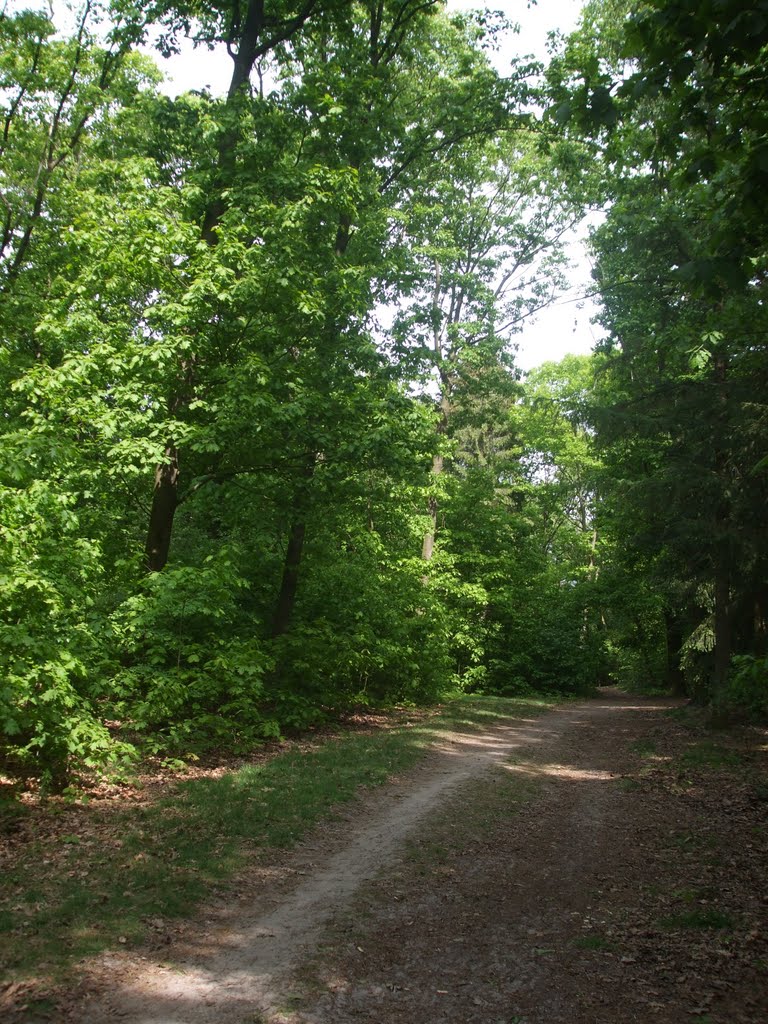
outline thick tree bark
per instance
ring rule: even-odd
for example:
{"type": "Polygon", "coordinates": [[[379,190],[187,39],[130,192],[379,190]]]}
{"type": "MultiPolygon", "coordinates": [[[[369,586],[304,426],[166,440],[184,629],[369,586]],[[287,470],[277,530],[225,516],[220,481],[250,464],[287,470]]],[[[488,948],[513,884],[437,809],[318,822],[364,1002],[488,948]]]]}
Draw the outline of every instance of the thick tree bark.
{"type": "Polygon", "coordinates": [[[169,444],[165,451],[166,461],[158,465],[155,472],[155,483],[145,548],[147,570],[154,573],[163,569],[168,560],[174,516],[178,505],[178,483],[179,473],[178,452],[173,444],[169,444]]]}
{"type": "Polygon", "coordinates": [[[271,636],[275,639],[288,631],[292,617],[297,593],[300,567],[306,530],[306,523],[298,522],[291,525],[284,561],[282,578],[272,624],[271,636]]]}

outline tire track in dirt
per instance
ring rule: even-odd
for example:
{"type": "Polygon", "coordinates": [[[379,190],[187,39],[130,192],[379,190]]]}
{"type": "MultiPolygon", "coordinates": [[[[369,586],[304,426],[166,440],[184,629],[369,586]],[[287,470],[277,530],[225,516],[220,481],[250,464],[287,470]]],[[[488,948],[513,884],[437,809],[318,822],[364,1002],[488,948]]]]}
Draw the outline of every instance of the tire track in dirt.
{"type": "MultiPolygon", "coordinates": [[[[200,929],[200,941],[167,951],[162,962],[121,952],[102,956],[98,973],[112,977],[109,991],[95,996],[77,1010],[82,1024],[104,1024],[118,1020],[136,1024],[241,1024],[248,1021],[289,1019],[280,1011],[292,975],[311,959],[329,921],[353,902],[363,886],[396,862],[408,837],[434,810],[460,798],[461,791],[494,773],[508,773],[510,756],[526,756],[526,765],[518,765],[514,771],[542,776],[527,764],[562,765],[562,773],[581,772],[574,782],[610,777],[610,766],[572,769],[573,750],[597,741],[613,728],[622,733],[623,716],[656,711],[659,707],[613,696],[569,706],[533,720],[510,721],[480,734],[446,736],[422,766],[363,800],[353,811],[335,850],[317,855],[311,836],[291,858],[303,879],[290,893],[281,894],[277,907],[266,911],[263,893],[250,905],[242,900],[213,932],[200,929]]],[[[579,851],[580,864],[593,863],[600,855],[601,822],[604,816],[602,787],[577,787],[578,799],[548,808],[546,792],[542,812],[560,816],[557,823],[579,851]]],[[[542,886],[553,873],[560,876],[572,869],[572,884],[579,888],[581,867],[575,862],[569,867],[553,847],[550,862],[537,864],[542,886]]],[[[520,971],[520,984],[534,991],[542,984],[542,961],[532,956],[520,971]]],[[[297,1019],[332,1021],[347,1019],[342,1004],[325,1001],[310,1016],[297,1019]]],[[[545,903],[539,921],[531,920],[529,930],[547,933],[552,923],[545,903]]],[[[363,1019],[385,1021],[402,1019],[378,1008],[379,1015],[363,1019]]],[[[436,1016],[421,1016],[423,1022],[445,1019],[435,1006],[436,1016]]],[[[524,848],[526,835],[514,840],[524,848]]],[[[352,1018],[362,1019],[353,1006],[352,1018]]]]}
{"type": "Polygon", "coordinates": [[[346,1024],[352,1022],[490,1024],[572,1024],[602,1020],[609,1024],[643,1019],[617,1009],[615,1000],[604,1019],[591,1006],[584,1017],[580,1016],[581,976],[570,971],[574,942],[582,938],[592,916],[603,864],[621,852],[627,804],[617,778],[629,757],[629,745],[643,736],[670,702],[641,702],[609,692],[602,699],[575,706],[552,717],[566,724],[550,731],[544,742],[525,743],[515,750],[514,763],[496,766],[512,782],[502,794],[487,798],[493,824],[482,823],[477,836],[461,820],[465,808],[481,804],[494,779],[493,774],[469,782],[448,801],[427,842],[453,844],[458,852],[421,879],[407,863],[394,886],[402,889],[393,908],[391,870],[362,898],[335,935],[336,947],[313,964],[314,987],[323,993],[312,998],[312,983],[301,1013],[274,1019],[299,1024],[346,1024]],[[512,807],[519,783],[534,782],[532,797],[521,807],[512,807]]]}
{"type": "Polygon", "coordinates": [[[517,750],[511,763],[500,764],[452,794],[424,827],[409,853],[358,894],[327,931],[323,947],[293,982],[294,1012],[269,1017],[273,1024],[678,1024],[691,1019],[713,1024],[765,1024],[768,1011],[768,921],[759,904],[764,893],[757,829],[764,816],[747,791],[736,801],[738,780],[731,777],[707,800],[711,776],[690,777],[684,755],[702,741],[661,712],[676,702],[636,700],[608,692],[599,700],[572,709],[569,725],[546,740],[517,750]],[[692,907],[696,914],[722,913],[732,923],[725,928],[685,924],[692,907]],[[521,784],[534,783],[526,801],[515,798],[521,784]],[[727,893],[714,888],[724,870],[727,893]],[[712,825],[712,815],[719,800],[725,809],[712,825]]]}

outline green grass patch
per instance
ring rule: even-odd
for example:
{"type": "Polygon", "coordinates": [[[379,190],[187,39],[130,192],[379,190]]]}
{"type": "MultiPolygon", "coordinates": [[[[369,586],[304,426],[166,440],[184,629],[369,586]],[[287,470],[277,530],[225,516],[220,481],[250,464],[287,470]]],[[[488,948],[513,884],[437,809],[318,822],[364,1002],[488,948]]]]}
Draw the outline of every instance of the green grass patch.
{"type": "Polygon", "coordinates": [[[621,789],[626,792],[635,792],[641,789],[641,783],[636,779],[628,777],[623,777],[618,780],[618,784],[621,789]]]}
{"type": "Polygon", "coordinates": [[[696,731],[700,731],[706,728],[708,713],[707,709],[702,706],[691,704],[685,704],[680,706],[667,709],[664,713],[666,716],[685,728],[696,731]]]}
{"type": "Polygon", "coordinates": [[[566,696],[552,701],[544,698],[508,698],[492,696],[465,696],[452,701],[442,707],[439,714],[426,723],[427,730],[437,732],[459,729],[463,731],[479,731],[493,724],[499,719],[512,716],[519,718],[528,718],[537,716],[568,700],[566,696]]]}
{"type": "Polygon", "coordinates": [[[653,741],[646,739],[641,739],[632,744],[629,749],[633,752],[643,757],[655,756],[658,752],[655,744],[653,741]]]}
{"type": "Polygon", "coordinates": [[[572,943],[575,948],[591,951],[612,951],[614,947],[611,942],[599,935],[586,935],[575,938],[572,943]]]}
{"type": "Polygon", "coordinates": [[[699,848],[702,843],[702,837],[694,833],[685,831],[687,832],[682,832],[670,833],[669,838],[669,845],[677,849],[699,848]]]}
{"type": "Polygon", "coordinates": [[[739,767],[743,762],[742,756],[736,751],[710,741],[702,741],[690,745],[683,753],[680,758],[680,762],[687,768],[732,768],[739,767]]]}
{"type": "Polygon", "coordinates": [[[713,908],[701,907],[665,917],[660,920],[660,924],[667,929],[684,930],[708,929],[717,930],[731,929],[735,926],[733,919],[727,914],[713,908]]]}
{"type": "Polygon", "coordinates": [[[691,904],[699,898],[701,894],[695,890],[686,888],[682,889],[676,890],[671,894],[673,898],[687,904],[691,904]]]}
{"type": "Polygon", "coordinates": [[[24,862],[5,872],[0,888],[0,958],[15,979],[40,970],[41,963],[55,973],[77,959],[109,947],[142,941],[150,921],[188,916],[202,899],[234,877],[255,854],[292,845],[322,818],[332,815],[334,808],[353,799],[361,787],[377,787],[393,775],[411,768],[445,730],[479,731],[506,717],[532,717],[553,706],[540,700],[470,697],[450,702],[435,716],[367,734],[350,732],[308,751],[291,750],[270,760],[216,778],[206,777],[177,784],[169,796],[150,806],[127,808],[116,813],[110,824],[111,842],[104,843],[70,834],[54,854],[43,842],[26,848],[24,862]]]}

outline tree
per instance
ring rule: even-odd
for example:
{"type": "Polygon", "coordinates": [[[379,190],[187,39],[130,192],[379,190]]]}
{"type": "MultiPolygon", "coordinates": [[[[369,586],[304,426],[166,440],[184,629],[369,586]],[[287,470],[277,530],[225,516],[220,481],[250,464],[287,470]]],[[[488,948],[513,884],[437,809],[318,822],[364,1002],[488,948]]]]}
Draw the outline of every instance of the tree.
{"type": "Polygon", "coordinates": [[[100,545],[109,528],[109,513],[94,530],[96,495],[89,484],[98,474],[84,465],[77,448],[88,441],[89,428],[78,418],[78,410],[57,408],[62,392],[46,391],[48,380],[80,373],[84,345],[82,321],[73,350],[68,349],[67,327],[46,321],[51,310],[62,298],[62,283],[80,263],[70,228],[81,207],[81,185],[93,171],[95,149],[108,138],[117,112],[134,102],[141,88],[157,76],[145,60],[130,53],[130,43],[140,35],[141,25],[122,23],[105,46],[94,34],[90,5],[85,5],[71,40],[58,39],[49,18],[30,12],[1,16],[3,96],[2,249],[0,256],[0,292],[3,310],[0,344],[0,378],[4,399],[0,516],[3,613],[3,688],[0,703],[4,732],[21,753],[39,761],[53,775],[61,772],[71,754],[88,763],[98,760],[111,741],[106,730],[94,717],[88,665],[99,664],[103,656],[96,605],[104,579],[100,545]],[[63,415],[71,424],[63,434],[55,430],[63,415]]]}
{"type": "Polygon", "coordinates": [[[680,658],[689,666],[690,683],[702,696],[723,694],[732,653],[753,650],[762,632],[762,600],[765,536],[752,524],[765,492],[758,436],[765,420],[760,392],[766,369],[762,351],[764,220],[751,206],[764,105],[756,60],[764,42],[746,38],[739,13],[725,5],[651,4],[638,7],[622,30],[619,51],[631,64],[608,88],[618,127],[606,147],[617,171],[606,225],[595,234],[596,276],[605,311],[601,319],[610,334],[604,346],[608,358],[596,424],[614,479],[611,503],[621,522],[622,548],[636,552],[624,560],[649,574],[660,592],[671,676],[675,676],[680,658]],[[733,99],[737,75],[754,103],[745,119],[733,99]],[[726,61],[721,44],[725,38],[734,46],[726,61]],[[629,179],[622,172],[626,166],[636,169],[629,179]]]}
{"type": "Polygon", "coordinates": [[[768,36],[768,24],[764,11],[751,14],[735,1],[697,3],[687,0],[655,0],[636,9],[626,28],[625,53],[638,62],[637,71],[619,92],[642,104],[655,95],[663,98],[666,114],[663,132],[656,132],[650,151],[665,159],[670,180],[681,190],[703,186],[711,197],[713,214],[707,244],[691,268],[703,284],[720,290],[746,286],[764,259],[766,246],[766,219],[762,198],[768,177],[765,140],[768,127],[768,95],[763,68],[768,36]]]}
{"type": "MultiPolygon", "coordinates": [[[[20,756],[56,774],[127,751],[113,744],[103,719],[126,721],[132,734],[150,733],[157,748],[236,734],[243,742],[319,713],[323,703],[349,701],[366,686],[379,695],[434,693],[444,682],[450,629],[438,596],[425,598],[413,540],[435,438],[426,408],[406,393],[405,369],[376,349],[375,308],[399,289],[409,264],[400,229],[402,213],[431,173],[437,153],[449,164],[466,144],[504,121],[517,86],[500,82],[478,47],[476,28],[431,15],[434,7],[401,2],[264,9],[264,19],[222,28],[218,9],[168,7],[151,12],[167,22],[166,46],[197,17],[204,36],[229,35],[238,83],[223,102],[198,94],[171,101],[153,94],[146,63],[125,53],[122,76],[78,135],[53,173],[25,258],[7,291],[15,305],[3,362],[5,393],[12,396],[4,432],[5,632],[9,688],[3,696],[9,746],[20,756]],[[243,75],[269,48],[277,86],[271,96],[250,93],[243,75]],[[150,522],[144,575],[139,560],[145,516],[150,522]]],[[[50,46],[96,68],[103,50],[84,34],[78,43],[50,46]]],[[[7,134],[19,161],[38,135],[14,129],[7,134]]],[[[41,23],[32,18],[26,56],[34,70],[41,23]]],[[[73,109],[91,93],[88,76],[72,85],[73,109]]],[[[38,123],[44,124],[51,90],[40,86],[38,123]]]]}
{"type": "MultiPolygon", "coordinates": [[[[438,432],[448,442],[453,434],[453,417],[493,392],[500,397],[515,391],[511,340],[525,318],[550,301],[562,281],[560,239],[576,214],[554,174],[551,161],[539,153],[535,136],[523,130],[496,140],[471,143],[450,168],[436,170],[426,190],[418,195],[409,211],[408,230],[415,243],[408,287],[402,292],[406,301],[396,317],[394,331],[399,350],[421,363],[436,397],[438,432]]],[[[422,556],[428,562],[433,556],[437,523],[438,500],[436,494],[429,499],[430,524],[423,539],[422,556]]],[[[433,458],[432,474],[437,487],[445,465],[444,449],[433,458]]]]}

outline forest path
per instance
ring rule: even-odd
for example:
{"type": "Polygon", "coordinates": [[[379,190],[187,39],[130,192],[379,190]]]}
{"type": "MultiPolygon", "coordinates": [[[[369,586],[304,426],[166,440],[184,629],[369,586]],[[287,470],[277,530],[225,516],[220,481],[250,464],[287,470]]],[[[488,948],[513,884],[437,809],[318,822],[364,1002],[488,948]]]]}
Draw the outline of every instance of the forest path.
{"type": "MultiPolygon", "coordinates": [[[[536,719],[508,721],[481,734],[450,734],[420,767],[360,801],[336,826],[319,830],[290,856],[290,869],[255,893],[243,893],[238,904],[210,908],[181,944],[164,951],[161,959],[116,953],[102,958],[99,974],[104,984],[77,1012],[82,1024],[241,1024],[261,1022],[420,1024],[447,1021],[465,1024],[618,1024],[649,1019],[678,1023],[695,1010],[685,981],[676,983],[683,1005],[667,1005],[669,997],[650,987],[635,950],[612,948],[616,928],[642,938],[631,909],[658,867],[648,852],[648,837],[667,834],[678,822],[659,800],[641,801],[621,778],[642,745],[665,729],[664,710],[674,702],[640,700],[605,691],[599,698],[562,708],[536,719]]],[[[730,1010],[729,1022],[758,1020],[730,1010]]]]}

